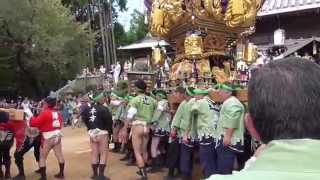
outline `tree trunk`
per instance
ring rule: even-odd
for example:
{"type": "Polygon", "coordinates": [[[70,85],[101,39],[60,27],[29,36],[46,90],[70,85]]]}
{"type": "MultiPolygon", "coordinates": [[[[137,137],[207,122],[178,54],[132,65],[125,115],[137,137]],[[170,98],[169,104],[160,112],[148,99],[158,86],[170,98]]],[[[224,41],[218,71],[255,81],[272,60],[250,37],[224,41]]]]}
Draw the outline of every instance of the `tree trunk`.
{"type": "Polygon", "coordinates": [[[34,90],[35,93],[37,97],[41,97],[43,94],[43,93],[40,88],[37,80],[32,74],[32,73],[25,69],[25,68],[22,62],[22,57],[23,49],[22,47],[18,47],[17,55],[16,56],[16,60],[18,67],[24,75],[23,77],[27,77],[26,78],[28,82],[34,90]]]}
{"type": "Polygon", "coordinates": [[[107,17],[106,19],[106,13],[105,2],[103,5],[103,9],[102,13],[103,17],[103,21],[105,28],[104,30],[105,34],[106,49],[107,51],[107,60],[108,60],[107,62],[109,66],[109,69],[112,63],[112,58],[113,58],[111,53],[110,52],[110,44],[109,29],[109,22],[107,17]]]}
{"type": "MultiPolygon", "coordinates": [[[[93,44],[91,40],[89,46],[90,46],[89,51],[89,59],[91,63],[92,68],[96,67],[95,66],[94,57],[93,44]]],[[[88,7],[88,14],[87,12],[88,19],[89,29],[89,33],[92,34],[91,23],[91,11],[92,13],[91,6],[92,4],[90,0],[89,0],[88,7]]]]}
{"type": "Polygon", "coordinates": [[[111,1],[108,3],[109,7],[109,13],[110,23],[111,21],[110,25],[111,35],[112,42],[112,46],[113,46],[111,50],[112,50],[113,55],[114,59],[113,57],[113,63],[116,63],[117,61],[116,47],[115,40],[113,25],[112,14],[112,1],[111,1]]]}
{"type": "Polygon", "coordinates": [[[101,0],[98,0],[98,7],[99,15],[100,31],[102,41],[102,45],[103,53],[104,64],[107,70],[110,66],[107,62],[107,55],[106,48],[105,33],[102,12],[101,4],[101,0]]]}

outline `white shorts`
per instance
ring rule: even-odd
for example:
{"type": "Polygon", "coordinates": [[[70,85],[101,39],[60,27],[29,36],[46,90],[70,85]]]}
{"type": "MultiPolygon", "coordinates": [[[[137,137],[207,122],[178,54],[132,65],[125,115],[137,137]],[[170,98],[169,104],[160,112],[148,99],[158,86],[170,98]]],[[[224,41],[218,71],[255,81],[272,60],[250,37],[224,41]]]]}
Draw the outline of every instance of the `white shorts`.
{"type": "Polygon", "coordinates": [[[101,135],[107,135],[110,133],[106,130],[102,130],[98,128],[94,129],[92,129],[88,131],[89,136],[94,139],[98,136],[101,135]]]}
{"type": "Polygon", "coordinates": [[[45,132],[41,133],[43,134],[44,139],[49,139],[58,137],[62,137],[63,135],[62,131],[60,130],[55,130],[53,131],[45,132]]]}

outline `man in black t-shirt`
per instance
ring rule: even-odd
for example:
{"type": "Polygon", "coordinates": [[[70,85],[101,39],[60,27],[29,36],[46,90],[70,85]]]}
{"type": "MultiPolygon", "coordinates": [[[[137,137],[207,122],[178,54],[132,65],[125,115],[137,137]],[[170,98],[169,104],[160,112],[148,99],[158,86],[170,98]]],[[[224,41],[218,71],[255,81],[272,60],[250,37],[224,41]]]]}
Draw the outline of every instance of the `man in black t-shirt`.
{"type": "Polygon", "coordinates": [[[108,109],[103,105],[105,100],[103,93],[94,98],[94,100],[97,103],[90,108],[84,108],[81,114],[84,122],[87,128],[90,139],[90,143],[92,151],[91,161],[92,165],[93,174],[92,178],[107,179],[104,175],[104,172],[106,167],[106,163],[108,155],[108,149],[107,149],[109,141],[109,135],[112,134],[112,116],[108,109]]]}

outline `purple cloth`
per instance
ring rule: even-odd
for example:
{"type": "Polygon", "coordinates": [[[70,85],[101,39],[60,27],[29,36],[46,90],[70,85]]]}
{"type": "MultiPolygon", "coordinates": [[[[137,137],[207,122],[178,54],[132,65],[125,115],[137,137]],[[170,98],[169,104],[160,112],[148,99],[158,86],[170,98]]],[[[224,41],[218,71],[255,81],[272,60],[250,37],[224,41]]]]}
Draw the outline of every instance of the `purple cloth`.
{"type": "Polygon", "coordinates": [[[152,9],[152,0],[144,0],[144,4],[147,9],[148,14],[150,14],[152,9]]]}
{"type": "Polygon", "coordinates": [[[228,0],[221,0],[221,5],[222,9],[221,13],[224,14],[226,13],[228,5],[228,0]]]}

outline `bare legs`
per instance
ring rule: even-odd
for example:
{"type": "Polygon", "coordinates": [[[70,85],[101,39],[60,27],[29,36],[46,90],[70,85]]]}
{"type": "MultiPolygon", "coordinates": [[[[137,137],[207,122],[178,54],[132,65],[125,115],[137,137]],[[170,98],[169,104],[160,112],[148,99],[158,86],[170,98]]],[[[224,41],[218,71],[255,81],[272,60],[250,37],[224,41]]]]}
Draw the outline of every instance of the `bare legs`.
{"type": "Polygon", "coordinates": [[[63,178],[64,176],[64,164],[65,162],[62,151],[61,138],[62,137],[55,137],[57,138],[53,138],[44,140],[43,145],[41,149],[40,156],[40,160],[39,162],[40,166],[41,180],[45,180],[46,178],[46,162],[48,155],[52,149],[54,152],[55,156],[57,159],[59,163],[60,172],[56,175],[54,176],[57,178],[63,178]]]}
{"type": "Polygon", "coordinates": [[[145,165],[148,160],[148,154],[147,147],[149,139],[149,128],[141,125],[134,125],[136,126],[132,126],[132,140],[134,152],[136,159],[139,170],[140,168],[140,172],[142,175],[142,179],[146,179],[147,178],[145,169],[145,165]]]}
{"type": "Polygon", "coordinates": [[[158,148],[160,141],[160,137],[152,137],[151,146],[151,154],[152,158],[156,158],[157,157],[159,153],[158,148]]]}
{"type": "Polygon", "coordinates": [[[104,173],[108,156],[108,135],[98,135],[98,136],[94,138],[90,138],[91,152],[91,159],[93,174],[92,178],[96,178],[97,176],[104,177],[105,179],[104,173]],[[98,172],[98,167],[99,169],[99,175],[98,172]]]}
{"type": "Polygon", "coordinates": [[[120,121],[116,121],[115,123],[114,121],[113,134],[113,141],[115,146],[113,150],[113,152],[119,152],[121,148],[121,143],[119,137],[119,133],[123,126],[123,125],[120,121]]]}

